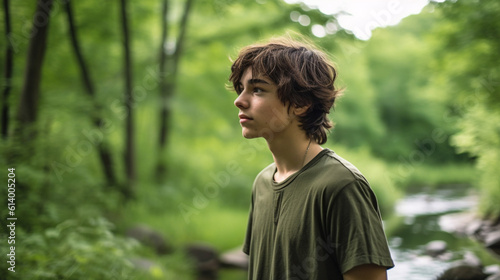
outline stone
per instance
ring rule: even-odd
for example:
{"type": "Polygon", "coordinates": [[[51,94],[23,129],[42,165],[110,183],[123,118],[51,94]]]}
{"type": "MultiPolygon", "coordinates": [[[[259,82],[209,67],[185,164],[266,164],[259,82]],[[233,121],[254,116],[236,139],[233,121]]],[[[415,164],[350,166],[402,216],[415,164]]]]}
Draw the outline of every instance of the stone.
{"type": "Polygon", "coordinates": [[[473,252],[467,251],[466,253],[465,251],[463,258],[459,260],[455,261],[454,260],[451,264],[452,267],[459,266],[470,266],[481,267],[483,266],[482,262],[473,252]]]}
{"type": "Polygon", "coordinates": [[[248,261],[249,263],[248,257],[249,256],[244,253],[243,254],[242,248],[238,247],[222,254],[219,259],[221,264],[221,266],[228,268],[236,268],[246,270],[248,267],[248,261]]]}
{"type": "Polygon", "coordinates": [[[492,264],[494,265],[489,265],[485,267],[483,271],[488,274],[500,274],[500,265],[496,264],[492,264]]]}
{"type": "Polygon", "coordinates": [[[482,220],[476,219],[473,220],[469,222],[471,223],[468,223],[465,229],[465,231],[466,235],[471,236],[475,236],[479,233],[481,229],[483,224],[482,220]]]}
{"type": "Polygon", "coordinates": [[[469,230],[469,227],[473,222],[476,226],[481,227],[482,221],[477,219],[473,213],[469,212],[460,212],[458,213],[454,213],[443,215],[439,218],[439,224],[442,229],[447,232],[453,233],[459,235],[466,235],[468,231],[473,230],[472,226],[469,230]]]}
{"type": "Polygon", "coordinates": [[[500,248],[500,231],[494,231],[486,234],[485,239],[485,246],[488,248],[493,248],[497,247],[500,248]]]}
{"type": "Polygon", "coordinates": [[[484,243],[485,243],[485,247],[489,249],[495,254],[498,256],[496,257],[500,256],[500,231],[494,231],[486,233],[484,243]]]}
{"type": "Polygon", "coordinates": [[[492,231],[492,224],[490,220],[483,220],[482,219],[480,228],[472,235],[474,238],[483,243],[485,242],[486,236],[488,233],[492,231]]]}
{"type": "Polygon", "coordinates": [[[500,280],[500,273],[495,273],[497,274],[494,274],[486,278],[486,280],[500,280]]]}
{"type": "Polygon", "coordinates": [[[193,262],[195,269],[197,272],[197,280],[214,280],[218,279],[218,271],[220,264],[218,258],[218,254],[216,250],[211,246],[207,244],[200,244],[190,244],[186,246],[185,250],[186,254],[193,262]]]}
{"type": "Polygon", "coordinates": [[[142,244],[151,248],[154,249],[157,254],[162,255],[172,252],[172,248],[167,242],[165,238],[158,232],[145,225],[137,225],[127,230],[126,235],[128,237],[133,238],[137,240],[142,244]]]}
{"type": "Polygon", "coordinates": [[[477,266],[461,265],[458,266],[454,266],[444,271],[441,275],[436,278],[436,280],[485,280],[489,275],[484,273],[480,267],[477,266]]]}
{"type": "Polygon", "coordinates": [[[425,247],[425,250],[426,254],[431,256],[433,257],[437,257],[437,256],[446,252],[447,248],[447,244],[445,241],[439,240],[429,242],[425,247]]]}
{"type": "Polygon", "coordinates": [[[480,229],[474,236],[477,240],[483,243],[487,242],[486,241],[487,235],[491,234],[490,233],[495,231],[494,226],[495,226],[493,222],[490,220],[482,220],[482,224],[480,229]]]}

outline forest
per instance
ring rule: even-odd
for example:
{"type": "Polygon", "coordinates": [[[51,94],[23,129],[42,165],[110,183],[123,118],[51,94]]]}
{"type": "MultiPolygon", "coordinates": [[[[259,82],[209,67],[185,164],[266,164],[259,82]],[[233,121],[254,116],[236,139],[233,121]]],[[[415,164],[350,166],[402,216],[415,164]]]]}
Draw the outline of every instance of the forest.
{"type": "MultiPolygon", "coordinates": [[[[369,40],[361,40],[339,25],[336,14],[325,14],[315,7],[276,0],[218,0],[82,1],[60,0],[4,1],[0,18],[0,126],[0,167],[2,180],[0,214],[2,222],[0,275],[15,279],[245,279],[244,269],[224,267],[217,256],[241,247],[245,235],[253,179],[273,159],[264,139],[243,139],[238,121],[238,109],[233,104],[236,94],[228,88],[231,62],[243,46],[285,35],[310,40],[330,55],[339,73],[338,82],[344,93],[330,116],[335,125],[325,145],[357,166],[368,179],[379,201],[390,246],[396,248],[401,240],[412,240],[408,250],[419,251],[423,243],[416,234],[402,235],[400,227],[412,223],[401,216],[399,205],[411,193],[426,193],[427,201],[444,189],[472,193],[478,204],[462,209],[494,225],[500,224],[500,42],[500,2],[493,0],[463,0],[431,2],[419,13],[405,18],[397,25],[374,29],[369,40]],[[204,261],[204,254],[214,255],[215,263],[204,261]]],[[[499,264],[498,259],[475,252],[485,265],[499,264]]],[[[460,251],[465,241],[457,241],[456,251],[460,251]]]]}

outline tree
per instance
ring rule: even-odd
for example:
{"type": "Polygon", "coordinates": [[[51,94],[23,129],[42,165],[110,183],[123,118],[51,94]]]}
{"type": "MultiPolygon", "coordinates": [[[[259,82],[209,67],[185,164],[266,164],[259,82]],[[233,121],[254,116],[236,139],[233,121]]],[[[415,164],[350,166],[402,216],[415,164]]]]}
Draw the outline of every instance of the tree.
{"type": "MultiPolygon", "coordinates": [[[[38,0],[31,32],[32,36],[29,42],[26,64],[24,80],[22,87],[16,119],[17,123],[16,133],[19,140],[23,143],[27,144],[29,138],[33,137],[38,110],[42,69],[44,57],[46,49],[46,43],[48,35],[50,16],[53,0],[38,0]]],[[[26,155],[30,155],[27,151],[26,155]]]]}
{"type": "MultiPolygon", "coordinates": [[[[78,39],[77,32],[74,22],[71,1],[67,0],[64,4],[68,22],[70,39],[80,70],[82,82],[86,93],[92,99],[95,113],[91,116],[93,125],[98,130],[103,122],[102,118],[101,107],[97,100],[94,88],[94,84],[89,73],[88,68],[82,53],[78,39]]],[[[113,169],[113,161],[111,153],[106,143],[106,139],[104,138],[97,143],[99,156],[108,185],[112,186],[116,184],[116,181],[113,169]]]]}
{"type": "Polygon", "coordinates": [[[438,5],[446,20],[439,28],[436,36],[442,44],[440,51],[437,55],[442,74],[446,77],[449,85],[452,113],[460,131],[453,138],[454,143],[462,152],[466,152],[475,157],[477,168],[480,172],[478,184],[481,190],[482,200],[480,204],[482,213],[486,218],[500,219],[500,172],[500,115],[500,74],[498,68],[500,41],[500,22],[497,17],[500,12],[500,2],[493,0],[480,0],[476,1],[459,1],[451,3],[447,1],[438,5]]]}
{"type": "Polygon", "coordinates": [[[156,172],[157,178],[160,178],[165,171],[165,164],[162,156],[164,153],[169,134],[169,126],[171,115],[171,105],[170,103],[175,91],[177,83],[177,75],[179,66],[179,62],[181,57],[187,30],[187,24],[193,2],[193,0],[186,0],[179,28],[178,36],[176,42],[174,51],[171,54],[167,53],[166,47],[168,30],[169,28],[167,19],[169,2],[168,0],[163,0],[162,19],[162,31],[160,51],[160,73],[162,74],[160,82],[160,95],[161,101],[160,118],[159,153],[159,157],[156,172]]]}
{"type": "Polygon", "coordinates": [[[5,62],[5,84],[2,95],[2,100],[1,125],[1,135],[3,139],[7,138],[9,121],[9,106],[8,101],[11,89],[11,81],[13,70],[13,49],[12,42],[9,40],[11,32],[10,12],[9,5],[9,0],[4,0],[3,3],[4,9],[5,31],[7,45],[6,49],[5,62]]]}
{"type": "Polygon", "coordinates": [[[126,111],[125,122],[125,143],[124,160],[126,176],[127,180],[123,191],[125,196],[130,199],[133,195],[133,185],[136,177],[135,162],[134,123],[134,118],[132,88],[132,63],[130,45],[130,36],[127,13],[127,0],[121,0],[120,3],[121,25],[123,38],[124,64],[124,77],[125,89],[124,102],[126,111]]]}

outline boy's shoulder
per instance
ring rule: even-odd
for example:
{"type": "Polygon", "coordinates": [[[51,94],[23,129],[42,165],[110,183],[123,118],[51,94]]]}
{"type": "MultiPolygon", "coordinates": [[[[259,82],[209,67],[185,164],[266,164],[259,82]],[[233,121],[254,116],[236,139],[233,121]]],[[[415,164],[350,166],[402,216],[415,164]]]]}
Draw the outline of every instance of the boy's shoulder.
{"type": "MultiPolygon", "coordinates": [[[[297,174],[304,178],[306,181],[313,182],[320,182],[324,185],[347,185],[347,184],[358,180],[368,184],[367,180],[359,170],[350,162],[340,156],[333,151],[327,148],[326,148],[310,162],[297,174]]],[[[276,164],[273,162],[267,166],[256,176],[256,180],[262,179],[267,180],[271,180],[276,170],[276,164]]]]}
{"type": "Polygon", "coordinates": [[[351,163],[333,151],[325,148],[325,153],[317,163],[304,173],[305,181],[309,183],[310,187],[319,190],[317,191],[327,190],[328,193],[333,192],[335,193],[341,190],[348,185],[355,185],[359,184],[369,186],[368,182],[361,172],[351,163]]]}
{"type": "Polygon", "coordinates": [[[357,167],[347,160],[335,153],[334,151],[328,150],[327,154],[326,154],[328,158],[325,162],[325,169],[330,172],[334,174],[343,175],[338,177],[345,177],[349,178],[353,180],[366,180],[362,173],[361,173],[357,167]]]}
{"type": "Polygon", "coordinates": [[[272,178],[276,169],[276,164],[273,162],[260,171],[256,177],[256,180],[260,178],[272,178]]]}

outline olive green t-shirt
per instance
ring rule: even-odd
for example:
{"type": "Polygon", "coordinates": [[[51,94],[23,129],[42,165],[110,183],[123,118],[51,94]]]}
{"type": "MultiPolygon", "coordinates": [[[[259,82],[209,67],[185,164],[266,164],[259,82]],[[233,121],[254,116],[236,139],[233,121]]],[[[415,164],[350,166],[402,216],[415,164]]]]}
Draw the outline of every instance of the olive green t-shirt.
{"type": "Polygon", "coordinates": [[[273,180],[276,167],[274,163],[265,168],[257,177],[253,186],[251,207],[246,237],[243,250],[249,257],[249,280],[290,280],[301,279],[328,280],[343,279],[342,274],[356,266],[364,264],[374,264],[390,268],[394,266],[387,243],[376,198],[364,176],[351,164],[329,149],[325,149],[300,170],[283,181],[278,183],[273,180]]]}

